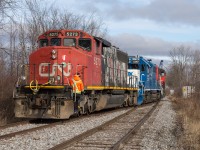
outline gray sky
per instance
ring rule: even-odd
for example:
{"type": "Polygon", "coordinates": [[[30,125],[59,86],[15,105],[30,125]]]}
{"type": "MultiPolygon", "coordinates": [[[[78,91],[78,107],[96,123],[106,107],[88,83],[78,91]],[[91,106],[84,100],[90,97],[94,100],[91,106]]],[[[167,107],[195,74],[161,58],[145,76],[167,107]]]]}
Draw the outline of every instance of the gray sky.
{"type": "Polygon", "coordinates": [[[103,19],[108,29],[108,37],[114,45],[125,51],[130,55],[143,55],[149,58],[160,59],[166,59],[169,54],[169,51],[173,48],[180,45],[184,45],[193,49],[199,49],[200,45],[200,39],[199,35],[200,31],[200,5],[199,1],[195,0],[83,0],[57,0],[53,2],[61,8],[80,14],[90,14],[94,12],[103,19]]]}

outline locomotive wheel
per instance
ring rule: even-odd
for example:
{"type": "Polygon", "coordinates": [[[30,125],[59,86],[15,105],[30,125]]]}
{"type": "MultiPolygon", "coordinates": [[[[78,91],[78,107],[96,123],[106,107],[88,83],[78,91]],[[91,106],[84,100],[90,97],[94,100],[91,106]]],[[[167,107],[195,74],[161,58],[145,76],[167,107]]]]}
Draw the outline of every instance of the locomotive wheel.
{"type": "Polygon", "coordinates": [[[81,97],[81,100],[79,104],[80,104],[80,113],[81,115],[88,114],[88,96],[84,95],[81,97]]]}
{"type": "Polygon", "coordinates": [[[89,112],[87,102],[84,106],[83,112],[82,113],[87,115],[91,114],[89,112]]]}
{"type": "Polygon", "coordinates": [[[91,114],[90,113],[87,103],[85,105],[85,114],[87,115],[91,114]]]}
{"type": "Polygon", "coordinates": [[[161,93],[160,92],[157,94],[158,98],[157,99],[158,101],[161,100],[161,93]]]}
{"type": "Polygon", "coordinates": [[[81,112],[79,111],[74,115],[77,117],[81,116],[81,112]]]}
{"type": "Polygon", "coordinates": [[[125,99],[124,100],[123,107],[128,107],[129,106],[129,102],[130,96],[127,94],[125,94],[125,99]]]}
{"type": "Polygon", "coordinates": [[[128,107],[128,105],[126,101],[124,101],[123,106],[124,107],[128,107]]]}
{"type": "Polygon", "coordinates": [[[92,107],[93,106],[89,106],[88,109],[89,114],[93,112],[92,107]]]}
{"type": "Polygon", "coordinates": [[[129,108],[130,107],[134,105],[134,98],[132,96],[132,99],[129,95],[128,104],[129,108]]]}
{"type": "Polygon", "coordinates": [[[151,93],[149,92],[147,92],[147,97],[146,95],[147,99],[146,102],[151,102],[151,93]]]}

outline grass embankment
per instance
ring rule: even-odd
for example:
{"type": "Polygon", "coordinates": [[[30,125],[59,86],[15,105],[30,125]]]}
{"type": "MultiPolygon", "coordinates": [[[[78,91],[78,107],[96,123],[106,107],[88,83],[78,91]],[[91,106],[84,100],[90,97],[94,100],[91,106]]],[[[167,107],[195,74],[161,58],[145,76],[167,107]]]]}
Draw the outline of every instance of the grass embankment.
{"type": "Polygon", "coordinates": [[[200,150],[200,98],[199,100],[191,99],[193,98],[187,99],[173,98],[174,105],[180,117],[181,122],[183,130],[183,135],[180,140],[183,145],[184,149],[200,150]]]}

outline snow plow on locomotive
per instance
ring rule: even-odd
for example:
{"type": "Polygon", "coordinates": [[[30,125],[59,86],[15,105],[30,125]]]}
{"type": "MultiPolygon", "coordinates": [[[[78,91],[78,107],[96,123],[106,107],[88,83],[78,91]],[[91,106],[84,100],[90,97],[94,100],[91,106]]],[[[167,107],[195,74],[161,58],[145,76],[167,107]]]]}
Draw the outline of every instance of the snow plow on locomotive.
{"type": "Polygon", "coordinates": [[[137,97],[138,89],[138,81],[137,76],[132,75],[127,78],[128,70],[128,54],[111,45],[111,43],[101,38],[92,36],[80,30],[52,30],[46,32],[40,36],[39,35],[38,42],[39,48],[29,56],[29,64],[18,65],[18,76],[19,76],[13,96],[15,101],[15,116],[21,118],[42,118],[65,119],[76,113],[80,114],[84,114],[109,108],[124,106],[138,105],[137,97]],[[75,76],[79,78],[79,81],[75,81],[75,76]],[[82,89],[78,89],[82,86],[82,89]]]}

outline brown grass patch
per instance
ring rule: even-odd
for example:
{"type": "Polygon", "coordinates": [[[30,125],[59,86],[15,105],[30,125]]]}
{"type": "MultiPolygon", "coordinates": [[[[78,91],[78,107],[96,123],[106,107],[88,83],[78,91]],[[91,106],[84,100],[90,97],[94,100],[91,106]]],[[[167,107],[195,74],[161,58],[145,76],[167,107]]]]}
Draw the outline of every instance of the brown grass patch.
{"type": "Polygon", "coordinates": [[[8,99],[4,101],[0,101],[0,126],[1,126],[14,122],[19,121],[19,119],[16,119],[14,115],[14,102],[12,98],[11,98],[9,99],[8,99]]]}
{"type": "Polygon", "coordinates": [[[181,139],[182,144],[185,149],[190,149],[199,150],[200,148],[200,105],[199,100],[190,98],[191,99],[184,99],[176,98],[172,98],[175,110],[177,110],[178,114],[179,114],[183,129],[183,135],[181,139]]]}

